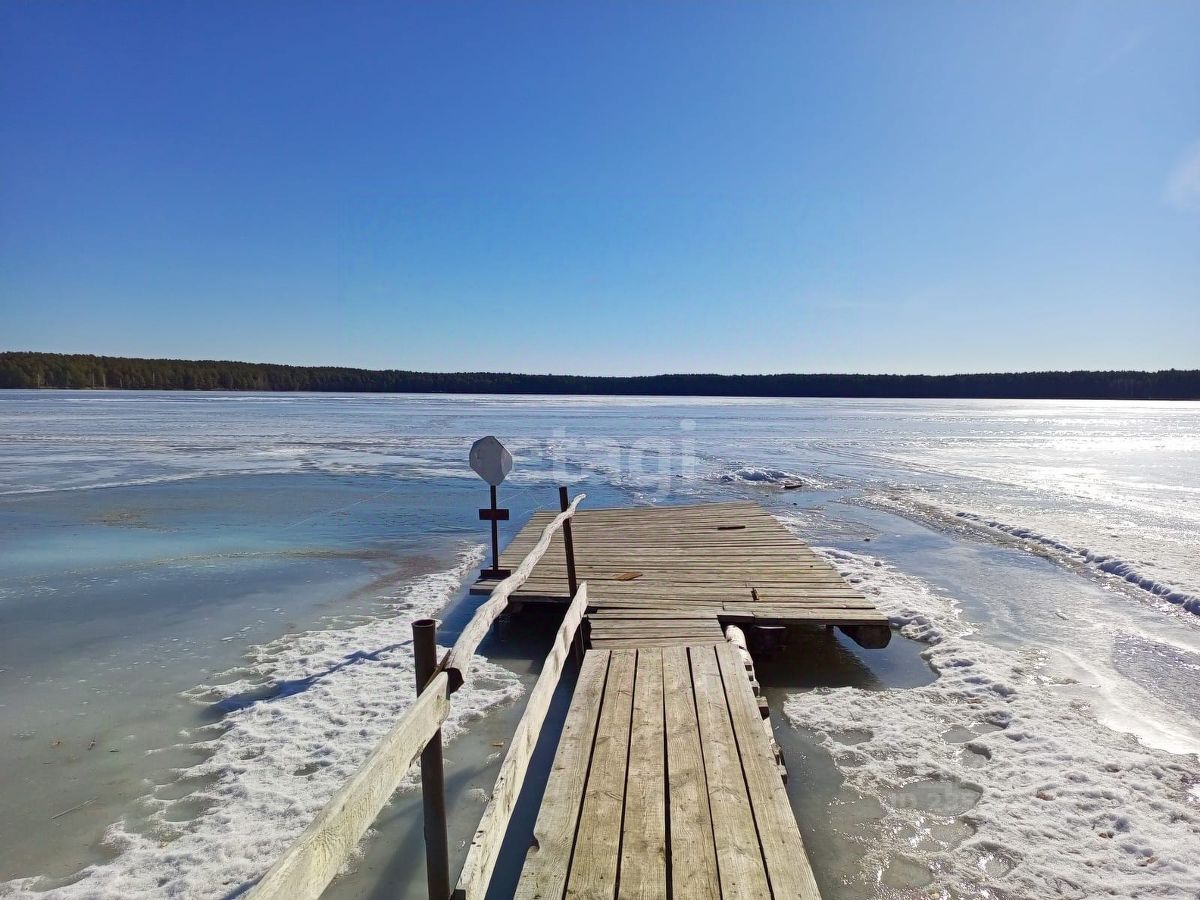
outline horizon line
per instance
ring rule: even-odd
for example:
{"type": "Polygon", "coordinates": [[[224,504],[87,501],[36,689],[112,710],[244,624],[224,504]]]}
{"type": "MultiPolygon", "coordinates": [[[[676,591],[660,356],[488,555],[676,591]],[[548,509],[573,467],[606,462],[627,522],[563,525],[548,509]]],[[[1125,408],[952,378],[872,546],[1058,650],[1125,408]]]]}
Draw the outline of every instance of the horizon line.
{"type": "Polygon", "coordinates": [[[474,369],[447,369],[375,368],[358,365],[326,363],[313,364],[210,357],[141,356],[35,350],[0,350],[0,358],[16,356],[77,358],[164,363],[220,364],[308,369],[331,369],[375,374],[394,373],[420,375],[477,376],[483,375],[534,378],[610,380],[642,380],[668,378],[713,378],[728,379],[751,378],[761,379],[784,378],[927,378],[948,379],[961,377],[1108,374],[1152,375],[1177,374],[1200,376],[1200,368],[1126,369],[1061,369],[983,370],[968,372],[935,373],[863,372],[805,372],[801,371],[779,372],[660,372],[648,374],[574,374],[550,372],[529,372],[474,369]]]}

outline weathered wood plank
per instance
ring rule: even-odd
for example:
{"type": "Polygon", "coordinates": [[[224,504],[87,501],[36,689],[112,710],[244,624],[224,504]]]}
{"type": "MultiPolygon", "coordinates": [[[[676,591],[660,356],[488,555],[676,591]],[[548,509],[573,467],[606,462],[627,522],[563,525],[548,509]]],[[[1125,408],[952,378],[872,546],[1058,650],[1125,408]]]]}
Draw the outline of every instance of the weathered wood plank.
{"type": "Polygon", "coordinates": [[[567,882],[566,898],[584,900],[611,900],[615,892],[620,854],[621,828],[629,753],[630,724],[636,668],[637,651],[631,650],[613,650],[579,821],[575,852],[567,882]]]}
{"type": "Polygon", "coordinates": [[[669,788],[670,836],[672,884],[674,895],[679,898],[715,898],[720,897],[715,849],[706,778],[688,654],[684,647],[663,649],[667,777],[669,788]]]}
{"type": "Polygon", "coordinates": [[[819,900],[820,896],[786,792],[764,732],[756,701],[752,694],[743,663],[729,643],[716,648],[716,654],[723,681],[731,719],[773,896],[809,900],[819,900]]]}
{"type": "Polygon", "coordinates": [[[639,622],[635,628],[612,627],[622,620],[597,620],[591,624],[591,639],[611,639],[626,636],[637,636],[657,634],[669,634],[692,633],[708,636],[716,633],[720,628],[714,617],[711,621],[686,620],[673,624],[666,624],[669,620],[652,620],[644,625],[639,622]],[[651,627],[654,621],[661,623],[656,627],[651,627]]]}
{"type": "Polygon", "coordinates": [[[639,620],[652,621],[656,620],[679,621],[707,621],[715,617],[711,614],[705,613],[692,613],[685,610],[664,609],[658,610],[652,607],[647,607],[644,611],[609,608],[602,607],[588,614],[589,622],[618,622],[632,620],[639,620]]]}
{"type": "Polygon", "coordinates": [[[638,650],[634,695],[622,840],[618,899],[623,900],[664,900],[667,896],[666,846],[666,802],[665,789],[663,665],[661,650],[638,650]]]}
{"type": "Polygon", "coordinates": [[[886,624],[888,619],[875,610],[861,609],[814,608],[800,605],[792,606],[762,606],[746,604],[726,604],[721,619],[731,621],[744,617],[769,624],[786,624],[790,622],[812,621],[830,624],[886,624]]]}
{"type": "Polygon", "coordinates": [[[763,898],[771,896],[736,742],[730,721],[728,707],[715,648],[691,648],[689,652],[705,766],[721,889],[724,900],[763,898]]]}
{"type": "Polygon", "coordinates": [[[715,640],[719,638],[720,634],[719,626],[714,622],[712,628],[686,627],[678,627],[674,628],[660,627],[645,629],[615,629],[607,631],[598,631],[594,629],[591,637],[592,641],[617,640],[640,638],[695,636],[715,640]]]}
{"type": "Polygon", "coordinates": [[[644,648],[660,648],[674,646],[710,646],[716,643],[716,639],[698,637],[674,637],[640,638],[621,640],[605,640],[595,644],[596,649],[619,650],[624,650],[644,648]]]}
{"type": "Polygon", "coordinates": [[[561,898],[565,887],[574,848],[581,803],[586,783],[611,656],[607,651],[590,651],[585,656],[561,735],[534,828],[533,844],[528,852],[515,895],[516,900],[545,900],[561,898]]]}

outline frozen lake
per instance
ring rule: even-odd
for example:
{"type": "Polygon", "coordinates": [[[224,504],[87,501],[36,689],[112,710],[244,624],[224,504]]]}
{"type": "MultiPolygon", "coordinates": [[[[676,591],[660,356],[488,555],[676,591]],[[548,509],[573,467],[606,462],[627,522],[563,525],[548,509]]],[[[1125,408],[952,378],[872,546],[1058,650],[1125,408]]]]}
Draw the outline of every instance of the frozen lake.
{"type": "MultiPolygon", "coordinates": [[[[409,621],[445,609],[448,636],[471,611],[463,592],[486,537],[475,514],[487,491],[465,465],[470,441],[492,432],[512,450],[516,466],[501,491],[513,534],[533,508],[556,504],[556,483],[588,491],[588,506],[754,498],[824,553],[891,617],[903,635],[885,651],[865,651],[822,634],[799,635],[793,653],[759,667],[791,773],[789,788],[826,898],[1138,896],[1195,898],[1200,883],[1200,404],[1007,401],[886,401],[45,392],[0,392],[0,767],[0,896],[235,897],[286,846],[411,699],[409,621]]],[[[482,648],[489,661],[457,699],[449,749],[456,838],[470,834],[550,624],[516,620],[482,648]]],[[[424,894],[410,794],[400,794],[335,896],[424,894]]]]}

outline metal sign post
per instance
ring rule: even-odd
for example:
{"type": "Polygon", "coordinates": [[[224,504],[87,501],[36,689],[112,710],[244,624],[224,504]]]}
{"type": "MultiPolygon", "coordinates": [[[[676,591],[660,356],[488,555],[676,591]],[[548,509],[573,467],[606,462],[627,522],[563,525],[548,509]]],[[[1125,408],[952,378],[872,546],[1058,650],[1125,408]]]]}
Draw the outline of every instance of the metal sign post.
{"type": "Polygon", "coordinates": [[[480,519],[491,522],[492,566],[481,570],[481,576],[485,579],[501,579],[510,575],[512,571],[499,567],[498,522],[509,520],[509,509],[498,508],[497,487],[512,469],[512,456],[494,436],[487,436],[475,442],[470,449],[469,460],[472,469],[490,485],[490,508],[478,510],[480,519]]]}

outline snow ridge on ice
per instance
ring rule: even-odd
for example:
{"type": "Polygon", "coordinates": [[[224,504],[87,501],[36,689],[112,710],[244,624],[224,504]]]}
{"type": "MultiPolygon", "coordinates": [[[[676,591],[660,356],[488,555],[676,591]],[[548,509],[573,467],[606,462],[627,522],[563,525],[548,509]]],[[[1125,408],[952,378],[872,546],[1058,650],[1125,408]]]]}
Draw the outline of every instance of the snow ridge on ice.
{"type": "Polygon", "coordinates": [[[1200,598],[1147,575],[1138,569],[1134,563],[1112,554],[1098,553],[1085,548],[1077,548],[1031,529],[1015,526],[968,512],[962,511],[956,513],[956,517],[977,526],[1036,543],[1074,558],[1107,574],[1112,575],[1196,614],[1200,614],[1200,598]]]}

